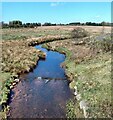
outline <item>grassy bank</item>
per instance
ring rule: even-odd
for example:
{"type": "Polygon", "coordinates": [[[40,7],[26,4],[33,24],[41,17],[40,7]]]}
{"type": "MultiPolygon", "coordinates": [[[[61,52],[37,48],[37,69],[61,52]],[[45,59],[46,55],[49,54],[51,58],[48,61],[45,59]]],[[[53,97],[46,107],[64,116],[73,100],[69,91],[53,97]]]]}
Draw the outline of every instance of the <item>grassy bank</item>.
{"type": "MultiPolygon", "coordinates": [[[[74,44],[73,40],[59,41],[46,44],[42,46],[48,48],[46,49],[51,49],[66,54],[66,60],[62,65],[65,69],[67,75],[72,82],[70,84],[70,88],[73,89],[76,85],[77,89],[77,93],[79,97],[79,100],[75,102],[75,101],[70,100],[67,104],[68,109],[67,116],[68,118],[72,118],[76,116],[78,118],[82,118],[84,117],[84,113],[82,108],[80,108],[80,105],[84,100],[87,108],[86,111],[86,117],[91,118],[112,118],[112,112],[111,114],[112,109],[111,92],[111,52],[110,54],[111,43],[110,38],[104,38],[104,41],[98,41],[97,37],[93,39],[84,45],[74,45],[74,44]]],[[[76,94],[75,99],[77,99],[77,95],[76,94]]]]}
{"type": "Polygon", "coordinates": [[[76,84],[78,88],[78,92],[81,93],[81,97],[87,101],[88,103],[89,108],[87,112],[88,112],[88,117],[99,118],[111,118],[111,112],[112,108],[111,99],[111,58],[110,53],[102,53],[104,54],[99,54],[94,58],[86,62],[83,62],[77,65],[76,64],[75,70],[77,74],[78,75],[76,84]]]}

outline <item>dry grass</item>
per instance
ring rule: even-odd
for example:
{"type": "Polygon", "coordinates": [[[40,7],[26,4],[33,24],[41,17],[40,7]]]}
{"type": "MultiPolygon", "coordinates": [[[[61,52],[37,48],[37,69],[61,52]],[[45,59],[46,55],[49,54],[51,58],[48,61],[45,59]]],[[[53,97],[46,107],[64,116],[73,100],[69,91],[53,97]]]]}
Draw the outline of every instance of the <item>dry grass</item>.
{"type": "Polygon", "coordinates": [[[104,29],[103,28],[102,26],[41,26],[43,27],[33,28],[28,28],[30,29],[26,28],[20,29],[21,28],[15,29],[3,29],[1,35],[2,33],[3,40],[23,40],[21,39],[25,40],[29,38],[44,37],[48,35],[69,35],[72,30],[77,28],[78,27],[84,28],[87,31],[92,34],[98,34],[103,32],[103,29],[104,31],[104,33],[110,33],[111,31],[111,27],[104,27],[104,29]]]}
{"type": "Polygon", "coordinates": [[[3,57],[2,58],[2,71],[7,72],[15,73],[15,74],[27,71],[29,72],[30,68],[32,68],[32,66],[36,65],[37,60],[38,60],[40,55],[44,56],[44,55],[41,51],[37,50],[33,47],[31,47],[27,46],[24,42],[20,41],[9,41],[7,42],[3,42],[2,45],[3,49],[2,50],[3,57]]]}

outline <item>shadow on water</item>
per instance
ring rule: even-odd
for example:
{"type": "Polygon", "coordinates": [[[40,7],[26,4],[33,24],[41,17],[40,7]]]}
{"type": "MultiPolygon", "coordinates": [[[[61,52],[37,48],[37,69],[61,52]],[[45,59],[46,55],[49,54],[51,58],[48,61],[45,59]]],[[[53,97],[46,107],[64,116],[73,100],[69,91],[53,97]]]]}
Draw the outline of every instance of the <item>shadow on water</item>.
{"type": "Polygon", "coordinates": [[[21,82],[12,90],[13,96],[10,101],[11,101],[9,105],[10,105],[11,109],[10,110],[9,118],[65,118],[66,116],[66,101],[68,101],[72,96],[71,92],[68,85],[69,85],[69,83],[66,79],[65,73],[63,68],[60,67],[60,65],[65,59],[65,55],[53,51],[49,51],[43,48],[42,49],[40,45],[36,46],[35,47],[45,52],[46,52],[47,56],[45,60],[40,60],[37,64],[36,68],[31,72],[27,74],[20,76],[21,82]]]}

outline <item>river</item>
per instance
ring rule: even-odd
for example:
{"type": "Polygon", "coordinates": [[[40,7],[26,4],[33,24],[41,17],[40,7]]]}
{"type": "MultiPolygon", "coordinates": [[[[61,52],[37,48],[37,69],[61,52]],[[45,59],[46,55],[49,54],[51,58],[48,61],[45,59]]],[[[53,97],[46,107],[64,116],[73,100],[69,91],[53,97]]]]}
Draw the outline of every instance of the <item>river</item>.
{"type": "Polygon", "coordinates": [[[65,118],[66,116],[66,103],[71,97],[72,99],[72,94],[70,89],[69,86],[69,82],[66,77],[64,69],[60,67],[60,65],[65,59],[65,55],[54,51],[49,51],[46,49],[41,47],[41,45],[34,46],[36,47],[34,48],[39,49],[46,53],[46,59],[44,60],[40,60],[38,61],[36,66],[32,72],[25,74],[24,74],[20,76],[21,82],[20,82],[16,85],[14,89],[11,90],[11,97],[9,102],[10,110],[8,118],[65,118]]]}

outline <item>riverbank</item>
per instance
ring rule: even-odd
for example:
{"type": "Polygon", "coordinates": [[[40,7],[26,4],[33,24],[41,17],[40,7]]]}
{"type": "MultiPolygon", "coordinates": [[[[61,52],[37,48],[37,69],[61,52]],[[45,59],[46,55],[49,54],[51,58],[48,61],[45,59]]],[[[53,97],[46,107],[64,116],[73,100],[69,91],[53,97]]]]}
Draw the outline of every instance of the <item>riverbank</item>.
{"type": "Polygon", "coordinates": [[[105,36],[101,38],[102,40],[101,42],[96,39],[101,37],[95,37],[89,40],[92,40],[85,43],[87,44],[83,44],[81,45],[75,44],[75,41],[73,40],[57,41],[45,44],[43,47],[57,51],[66,54],[66,60],[62,65],[65,69],[67,75],[71,81],[70,86],[70,88],[76,91],[75,99],[78,99],[78,102],[74,104],[74,101],[70,101],[70,103],[68,103],[69,109],[71,109],[71,112],[70,117],[76,116],[78,118],[84,118],[82,117],[89,118],[112,118],[112,112],[111,114],[112,109],[111,92],[111,54],[110,50],[111,46],[111,41],[109,44],[110,36],[109,37],[105,35],[105,36]],[[73,89],[77,88],[76,89],[76,90],[73,89]],[[71,104],[71,108],[70,107],[71,104]]]}
{"type": "MultiPolygon", "coordinates": [[[[59,40],[60,38],[60,41],[57,41],[50,43],[52,44],[56,44],[51,46],[54,46],[56,49],[56,45],[58,51],[62,51],[63,53],[67,54],[66,62],[63,64],[61,65],[66,68],[66,73],[69,77],[70,80],[76,79],[77,75],[75,68],[78,63],[80,63],[85,60],[87,63],[87,58],[88,60],[91,56],[95,56],[97,54],[87,46],[88,45],[84,46],[84,43],[80,45],[76,44],[75,42],[70,39],[70,40],[67,39],[67,42],[64,40],[61,42],[62,39],[70,38],[69,37],[70,32],[73,28],[74,27],[70,27],[70,29],[64,27],[56,28],[49,28],[49,30],[46,26],[46,28],[36,29],[28,29],[30,30],[24,29],[7,29],[3,30],[3,41],[1,41],[2,47],[2,67],[0,84],[2,85],[1,92],[2,93],[0,98],[1,106],[3,101],[3,103],[6,103],[7,102],[9,91],[10,93],[10,86],[14,87],[13,86],[17,84],[19,81],[17,76],[23,72],[29,72],[35,66],[37,62],[40,58],[44,58],[46,56],[42,52],[37,50],[33,47],[30,45],[34,45],[47,42],[54,41],[54,39],[55,37],[55,40],[59,40]],[[76,50],[75,47],[75,43],[76,45],[76,50]],[[2,99],[5,98],[4,100],[2,99]],[[16,82],[15,80],[16,78],[16,82]]],[[[2,118],[6,118],[7,117],[6,114],[7,109],[5,110],[2,109],[0,113],[0,117],[2,118]]],[[[99,35],[98,31],[94,33],[99,35]]],[[[91,29],[92,28],[88,28],[90,32],[91,29]]],[[[101,29],[100,26],[99,29],[101,29]]],[[[105,29],[108,30],[108,29],[109,28],[105,29]]]]}
{"type": "Polygon", "coordinates": [[[1,86],[0,90],[1,88],[0,104],[3,109],[1,111],[3,112],[0,112],[1,118],[6,118],[6,112],[8,109],[7,103],[9,94],[10,94],[10,89],[11,89],[20,81],[19,79],[19,75],[22,73],[29,72],[34,68],[36,64],[39,59],[44,59],[46,55],[42,51],[38,50],[34,49],[36,48],[26,46],[22,41],[10,41],[6,42],[2,42],[2,52],[3,56],[2,57],[2,61],[1,66],[2,64],[2,70],[0,74],[1,74],[1,80],[0,82],[1,86]]]}

